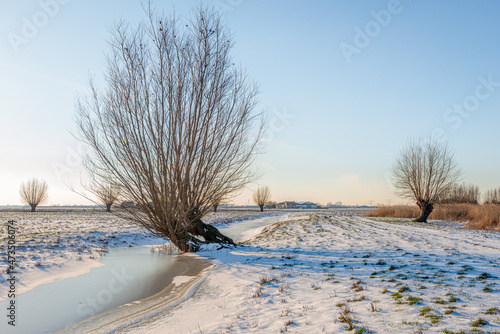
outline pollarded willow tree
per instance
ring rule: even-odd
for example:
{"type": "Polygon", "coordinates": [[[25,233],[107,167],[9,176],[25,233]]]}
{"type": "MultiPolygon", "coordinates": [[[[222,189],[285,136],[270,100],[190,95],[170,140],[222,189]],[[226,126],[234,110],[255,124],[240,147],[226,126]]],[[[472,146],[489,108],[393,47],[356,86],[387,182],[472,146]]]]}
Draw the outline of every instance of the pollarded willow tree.
{"type": "Polygon", "coordinates": [[[35,212],[37,206],[46,202],[48,198],[48,186],[46,182],[41,180],[34,178],[21,183],[20,190],[20,196],[23,203],[31,207],[31,212],[35,212]]]}
{"type": "Polygon", "coordinates": [[[231,34],[223,25],[220,15],[213,10],[201,7],[196,10],[189,22],[180,22],[176,16],[159,16],[151,6],[147,9],[148,21],[133,29],[123,22],[118,24],[110,44],[111,50],[106,71],[107,87],[100,91],[91,81],[91,95],[78,101],[76,115],[79,139],[89,145],[90,153],[83,159],[90,178],[119,186],[122,199],[136,203],[134,208],[128,208],[126,217],[139,223],[154,234],[167,238],[183,251],[197,251],[202,242],[233,244],[231,239],[223,235],[214,227],[202,222],[203,215],[221,198],[239,191],[257,178],[252,165],[259,144],[264,122],[261,113],[255,113],[257,86],[250,83],[244,71],[235,65],[230,53],[233,43],[231,34]]]}
{"type": "Polygon", "coordinates": [[[112,205],[118,202],[120,194],[120,189],[118,185],[111,183],[101,184],[95,186],[92,191],[97,197],[99,203],[106,206],[106,212],[111,212],[112,205]]]}
{"type": "Polygon", "coordinates": [[[421,210],[421,216],[414,221],[421,222],[426,222],[428,217],[433,210],[434,205],[441,195],[449,190],[455,183],[460,178],[461,172],[457,165],[455,156],[450,150],[447,145],[435,140],[430,139],[428,140],[412,140],[402,149],[393,167],[394,186],[398,195],[414,200],[421,210]]]}
{"type": "Polygon", "coordinates": [[[265,205],[271,198],[271,193],[269,187],[265,186],[261,186],[256,189],[253,193],[253,199],[255,203],[256,204],[260,207],[260,211],[262,212],[265,205]]]}

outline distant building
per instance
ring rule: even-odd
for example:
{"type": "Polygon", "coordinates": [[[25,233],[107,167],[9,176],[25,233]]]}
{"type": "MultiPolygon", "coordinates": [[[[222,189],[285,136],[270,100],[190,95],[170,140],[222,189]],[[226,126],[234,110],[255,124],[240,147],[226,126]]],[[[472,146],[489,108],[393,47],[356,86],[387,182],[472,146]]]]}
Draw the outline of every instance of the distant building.
{"type": "Polygon", "coordinates": [[[280,209],[317,209],[318,205],[314,203],[306,201],[304,202],[284,201],[285,202],[277,203],[275,208],[280,209]]]}
{"type": "Polygon", "coordinates": [[[298,202],[296,205],[297,208],[302,209],[316,209],[318,208],[317,204],[310,202],[298,202]]]}
{"type": "Polygon", "coordinates": [[[120,206],[123,208],[137,208],[138,206],[132,202],[128,201],[123,201],[125,202],[122,202],[120,206]]]}
{"type": "Polygon", "coordinates": [[[276,204],[276,208],[279,209],[293,209],[297,208],[297,203],[292,201],[283,201],[285,202],[278,203],[276,204]]]}

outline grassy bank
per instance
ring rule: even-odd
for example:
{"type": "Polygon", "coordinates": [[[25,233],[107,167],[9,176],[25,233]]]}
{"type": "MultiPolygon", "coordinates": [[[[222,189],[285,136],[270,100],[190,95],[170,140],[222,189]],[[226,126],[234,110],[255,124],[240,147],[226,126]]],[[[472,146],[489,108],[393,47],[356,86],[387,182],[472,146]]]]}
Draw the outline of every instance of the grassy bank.
{"type": "MultiPolygon", "coordinates": [[[[500,231],[500,205],[485,204],[481,205],[465,204],[443,204],[441,205],[436,205],[429,218],[432,220],[441,220],[457,222],[464,222],[468,228],[500,231]]],[[[417,206],[405,205],[400,205],[396,206],[387,206],[379,207],[365,215],[369,217],[387,217],[410,218],[416,218],[420,215],[420,210],[417,206]]]]}

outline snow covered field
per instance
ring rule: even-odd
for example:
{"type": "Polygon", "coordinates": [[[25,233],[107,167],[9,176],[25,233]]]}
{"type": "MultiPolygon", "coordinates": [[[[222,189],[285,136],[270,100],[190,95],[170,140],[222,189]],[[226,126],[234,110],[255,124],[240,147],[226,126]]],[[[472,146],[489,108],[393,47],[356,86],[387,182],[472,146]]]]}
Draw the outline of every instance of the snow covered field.
{"type": "Polygon", "coordinates": [[[164,314],[122,332],[131,334],[144,333],[334,333],[344,332],[361,333],[461,333],[478,332],[491,333],[500,332],[500,266],[500,234],[474,231],[441,224],[416,224],[406,220],[368,219],[345,212],[312,215],[275,224],[264,229],[257,235],[232,251],[208,252],[204,256],[214,257],[215,267],[193,297],[164,314]]]}
{"type": "MultiPolygon", "coordinates": [[[[0,253],[2,260],[0,264],[0,301],[7,299],[8,284],[7,243],[7,223],[10,219],[15,221],[16,251],[15,267],[18,280],[16,290],[18,294],[26,292],[42,284],[69,277],[73,277],[87,273],[93,268],[103,266],[99,261],[101,254],[110,248],[143,245],[153,245],[164,244],[165,240],[152,235],[138,226],[108,213],[93,211],[55,212],[0,212],[0,220],[2,226],[0,230],[0,253]]],[[[268,212],[246,211],[242,212],[232,211],[222,211],[215,213],[211,213],[206,216],[205,221],[222,225],[231,221],[248,219],[273,214],[268,212]]]]}
{"type": "MultiPolygon", "coordinates": [[[[335,333],[343,332],[360,333],[467,333],[471,332],[500,333],[500,233],[467,230],[452,224],[421,224],[402,219],[370,219],[359,216],[359,211],[345,211],[295,213],[270,226],[242,233],[239,239],[242,245],[232,250],[210,251],[197,254],[212,259],[214,265],[199,288],[190,299],[162,314],[118,332],[123,333],[335,333]]],[[[18,274],[25,290],[58,277],[76,276],[99,265],[100,252],[113,247],[164,243],[163,239],[151,236],[137,227],[106,213],[4,213],[0,214],[3,223],[12,218],[17,220],[18,274]]],[[[261,212],[222,212],[208,215],[205,220],[221,224],[233,220],[261,217],[261,212]]],[[[6,299],[5,264],[1,271],[1,298],[6,299]]],[[[5,256],[6,229],[2,229],[1,253],[5,256]]],[[[179,277],[176,282],[187,281],[188,277],[179,277]]]]}

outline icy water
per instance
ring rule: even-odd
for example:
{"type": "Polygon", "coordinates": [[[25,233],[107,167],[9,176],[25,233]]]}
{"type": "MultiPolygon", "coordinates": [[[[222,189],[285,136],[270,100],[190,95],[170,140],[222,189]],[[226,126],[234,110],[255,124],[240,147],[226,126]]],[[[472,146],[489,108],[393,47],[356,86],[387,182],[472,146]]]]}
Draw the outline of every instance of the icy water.
{"type": "Polygon", "coordinates": [[[16,327],[8,326],[6,317],[9,300],[0,302],[3,318],[0,324],[0,333],[52,333],[65,327],[121,305],[139,300],[152,295],[164,289],[172,280],[169,273],[176,259],[176,255],[156,254],[151,253],[149,246],[112,249],[102,257],[101,261],[105,266],[92,269],[90,273],[39,286],[28,292],[16,297],[16,327]]]}
{"type": "Polygon", "coordinates": [[[283,216],[274,216],[272,217],[268,217],[251,220],[233,224],[226,228],[220,228],[221,233],[231,238],[235,241],[244,241],[249,236],[245,232],[254,230],[258,228],[267,226],[275,223],[279,221],[283,216]]]}

